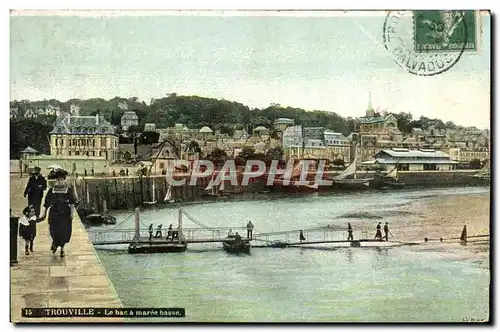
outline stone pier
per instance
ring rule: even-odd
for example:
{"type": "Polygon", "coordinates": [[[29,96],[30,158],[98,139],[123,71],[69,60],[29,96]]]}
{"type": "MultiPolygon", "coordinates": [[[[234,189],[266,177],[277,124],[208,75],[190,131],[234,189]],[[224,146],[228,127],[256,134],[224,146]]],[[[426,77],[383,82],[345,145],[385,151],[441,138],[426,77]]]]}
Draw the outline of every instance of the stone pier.
{"type": "MultiPolygon", "coordinates": [[[[15,323],[34,322],[124,322],[122,318],[79,317],[75,318],[29,318],[21,317],[21,309],[27,307],[35,308],[60,307],[104,307],[108,308],[123,307],[94,248],[89,239],[86,231],[77,214],[75,214],[71,241],[65,248],[66,257],[60,258],[59,251],[54,255],[50,250],[51,242],[47,220],[38,224],[37,233],[34,246],[34,252],[29,255],[24,254],[24,240],[18,237],[18,264],[10,267],[11,321],[15,323]]],[[[11,177],[11,206],[14,215],[21,215],[23,207],[27,205],[27,200],[21,196],[28,178],[22,179],[11,177]]]]}

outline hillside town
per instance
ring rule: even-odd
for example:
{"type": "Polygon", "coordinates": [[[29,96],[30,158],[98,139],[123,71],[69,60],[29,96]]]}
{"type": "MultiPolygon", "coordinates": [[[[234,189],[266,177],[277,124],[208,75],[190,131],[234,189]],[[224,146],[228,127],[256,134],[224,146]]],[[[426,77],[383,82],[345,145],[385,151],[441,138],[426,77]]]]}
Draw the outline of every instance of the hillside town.
{"type": "Polygon", "coordinates": [[[351,164],[357,151],[358,165],[370,167],[374,165],[385,170],[395,163],[394,150],[401,160],[411,159],[417,151],[424,151],[426,159],[418,164],[401,165],[401,170],[448,170],[462,168],[479,168],[489,162],[489,130],[481,130],[474,127],[450,129],[431,126],[424,128],[413,128],[406,134],[398,126],[398,118],[392,113],[375,111],[372,106],[370,95],[367,109],[354,119],[354,129],[348,136],[327,127],[299,125],[294,118],[275,118],[270,126],[260,125],[253,127],[250,134],[245,128],[235,129],[229,134],[205,125],[200,128],[189,128],[186,124],[178,123],[171,127],[161,128],[155,123],[146,123],[140,128],[138,115],[123,101],[117,103],[117,108],[123,111],[118,125],[111,124],[109,120],[98,112],[94,115],[80,115],[80,106],[71,104],[65,112],[58,106],[49,104],[46,108],[26,109],[21,115],[18,108],[10,108],[11,119],[27,118],[32,119],[43,116],[54,116],[55,124],[49,134],[50,154],[42,154],[27,145],[21,152],[21,163],[11,162],[11,169],[21,167],[21,172],[29,172],[33,167],[65,162],[80,173],[93,171],[107,175],[125,168],[149,167],[153,174],[164,173],[170,162],[177,160],[186,160],[190,162],[215,154],[228,158],[237,158],[243,154],[263,158],[271,156],[288,162],[296,160],[326,160],[330,166],[341,168],[351,164]]]}

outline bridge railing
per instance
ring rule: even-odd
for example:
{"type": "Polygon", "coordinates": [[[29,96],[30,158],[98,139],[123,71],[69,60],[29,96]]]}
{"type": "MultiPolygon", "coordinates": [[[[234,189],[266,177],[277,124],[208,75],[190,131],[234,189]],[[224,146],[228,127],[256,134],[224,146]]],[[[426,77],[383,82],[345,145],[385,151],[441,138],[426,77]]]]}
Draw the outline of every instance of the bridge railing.
{"type": "MultiPolygon", "coordinates": [[[[182,228],[182,235],[184,239],[193,241],[200,240],[206,240],[219,241],[227,236],[230,230],[231,230],[233,234],[240,231],[242,236],[247,235],[242,232],[247,229],[243,227],[239,228],[222,227],[215,229],[189,228],[182,228]]],[[[118,242],[125,243],[129,243],[133,241],[135,237],[135,229],[123,229],[93,230],[91,228],[88,232],[91,242],[95,244],[118,243],[118,242]]],[[[159,230],[156,228],[151,231],[148,229],[140,229],[140,238],[149,238],[152,232],[152,238],[166,238],[168,234],[168,228],[163,228],[159,230]]],[[[172,231],[177,231],[177,228],[173,228],[172,231]]]]}
{"type": "MultiPolygon", "coordinates": [[[[244,239],[246,236],[246,227],[220,227],[216,229],[190,228],[182,228],[182,234],[183,238],[188,241],[206,240],[219,241],[227,237],[230,230],[234,235],[237,231],[244,239]]],[[[88,231],[91,242],[95,244],[128,243],[133,242],[135,235],[135,229],[123,229],[93,230],[88,231]]],[[[303,229],[303,234],[307,241],[327,241],[347,239],[347,231],[339,229],[322,227],[322,228],[303,229]]],[[[253,239],[269,242],[278,241],[291,243],[299,241],[300,230],[296,230],[280,232],[274,232],[262,233],[254,230],[253,235],[253,239]]],[[[160,230],[154,228],[151,232],[153,238],[166,238],[168,233],[168,229],[163,228],[160,230]]],[[[369,237],[369,233],[364,229],[355,229],[353,233],[355,239],[364,238],[369,237]]],[[[149,229],[140,229],[140,238],[150,238],[150,233],[149,229]]],[[[177,231],[177,228],[173,228],[172,231],[177,231]]]]}

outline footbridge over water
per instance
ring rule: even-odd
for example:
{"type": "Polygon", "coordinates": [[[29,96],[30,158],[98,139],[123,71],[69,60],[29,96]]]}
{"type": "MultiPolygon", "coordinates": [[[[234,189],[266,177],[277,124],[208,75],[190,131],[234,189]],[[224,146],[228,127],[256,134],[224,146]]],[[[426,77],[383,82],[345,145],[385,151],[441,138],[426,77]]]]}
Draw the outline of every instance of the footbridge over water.
{"type": "MultiPolygon", "coordinates": [[[[201,222],[182,209],[179,210],[178,225],[170,231],[166,228],[149,230],[147,225],[140,220],[139,211],[137,208],[135,213],[135,228],[119,228],[118,224],[114,228],[108,229],[89,229],[88,232],[92,243],[97,246],[115,245],[137,243],[148,243],[153,244],[168,241],[181,241],[185,243],[214,243],[225,241],[231,231],[234,235],[237,231],[243,238],[247,237],[247,227],[210,227],[201,222]],[[186,228],[182,227],[182,217],[186,217],[199,227],[193,228],[186,228]]],[[[262,233],[254,229],[251,240],[254,247],[268,247],[279,244],[299,244],[331,242],[350,242],[345,240],[347,236],[346,227],[331,226],[262,233]],[[300,241],[300,235],[301,231],[306,240],[300,241]]],[[[355,237],[360,238],[367,238],[367,230],[355,231],[355,237]]]]}
{"type": "MultiPolygon", "coordinates": [[[[116,227],[112,229],[89,230],[88,234],[93,245],[100,246],[125,244],[130,245],[144,245],[148,246],[163,245],[171,243],[195,244],[210,243],[217,243],[226,241],[230,231],[234,234],[238,232],[245,239],[247,235],[247,227],[210,227],[204,224],[183,210],[179,208],[178,225],[170,231],[166,229],[156,229],[150,230],[140,219],[138,207],[135,211],[135,229],[124,229],[116,227]],[[182,228],[184,216],[200,227],[194,228],[182,228]],[[141,229],[141,224],[146,227],[141,229]]],[[[254,229],[251,241],[253,247],[275,247],[279,248],[288,247],[332,248],[343,247],[387,247],[415,245],[431,242],[460,241],[464,242],[479,241],[489,241],[489,235],[481,235],[467,236],[466,226],[460,237],[433,239],[426,238],[422,241],[398,241],[391,237],[388,241],[370,238],[367,228],[354,230],[354,240],[347,240],[347,229],[341,226],[331,225],[332,226],[262,233],[254,229]]]]}

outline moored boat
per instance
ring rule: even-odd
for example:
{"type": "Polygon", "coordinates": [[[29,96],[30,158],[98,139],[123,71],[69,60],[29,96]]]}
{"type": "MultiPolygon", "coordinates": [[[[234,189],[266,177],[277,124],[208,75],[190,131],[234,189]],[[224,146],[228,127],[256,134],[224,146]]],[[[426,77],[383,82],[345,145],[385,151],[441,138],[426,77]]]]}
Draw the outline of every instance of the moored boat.
{"type": "Polygon", "coordinates": [[[112,225],[116,224],[116,218],[110,215],[94,214],[90,214],[84,218],[84,223],[91,226],[112,225]]]}
{"type": "Polygon", "coordinates": [[[236,238],[234,237],[228,237],[227,239],[222,242],[223,246],[223,250],[229,253],[250,253],[251,245],[249,240],[245,239],[236,240],[236,238]]]}
{"type": "Polygon", "coordinates": [[[370,188],[370,184],[373,178],[357,178],[357,162],[358,157],[356,152],[353,162],[340,174],[333,178],[334,186],[342,189],[353,190],[364,190],[370,188]]]}

